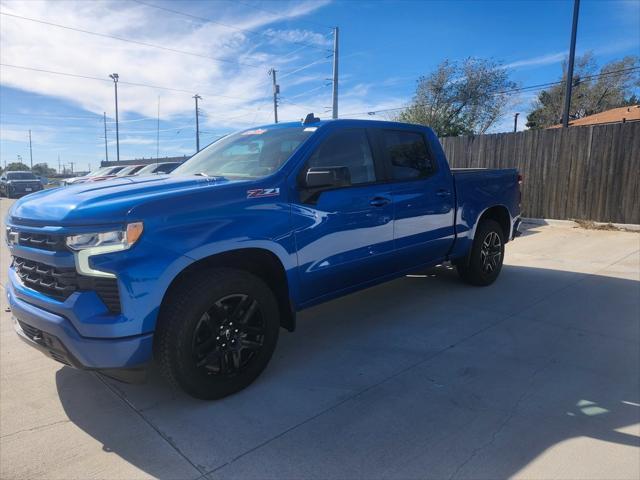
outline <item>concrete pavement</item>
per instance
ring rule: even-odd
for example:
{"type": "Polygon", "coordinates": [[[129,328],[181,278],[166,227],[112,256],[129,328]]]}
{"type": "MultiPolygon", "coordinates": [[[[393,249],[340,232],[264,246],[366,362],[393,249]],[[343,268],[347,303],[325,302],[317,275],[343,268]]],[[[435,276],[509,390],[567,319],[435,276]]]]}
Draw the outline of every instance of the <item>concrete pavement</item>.
{"type": "MultiPolygon", "coordinates": [[[[535,225],[507,248],[506,263],[500,279],[492,287],[476,288],[460,283],[454,271],[441,267],[358,293],[300,313],[297,333],[283,333],[271,364],[255,384],[238,394],[218,402],[199,402],[169,388],[154,371],[147,385],[126,385],[62,366],[21,343],[14,335],[3,292],[0,325],[0,477],[61,479],[114,478],[430,478],[640,478],[640,234],[535,225]]],[[[3,240],[1,255],[3,285],[9,260],[3,240]]],[[[1,199],[3,219],[10,201],[1,199]]]]}

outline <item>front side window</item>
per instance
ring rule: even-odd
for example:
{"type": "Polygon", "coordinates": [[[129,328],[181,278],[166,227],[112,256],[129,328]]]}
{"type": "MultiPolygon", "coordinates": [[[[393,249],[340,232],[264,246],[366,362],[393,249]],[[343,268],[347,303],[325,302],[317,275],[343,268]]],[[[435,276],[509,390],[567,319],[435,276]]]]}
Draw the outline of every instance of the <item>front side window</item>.
{"type": "Polygon", "coordinates": [[[301,125],[292,127],[264,128],[249,130],[230,135],[219,140],[201,151],[173,171],[172,175],[192,175],[203,174],[209,176],[221,176],[229,178],[239,178],[254,179],[267,176],[278,170],[291,156],[296,149],[315,131],[301,125]]]}
{"type": "Polygon", "coordinates": [[[349,129],[335,132],[328,136],[310,158],[306,168],[319,167],[347,167],[350,173],[351,185],[375,182],[376,178],[374,162],[365,129],[349,129]]]}
{"type": "Polygon", "coordinates": [[[434,163],[428,151],[423,135],[415,132],[401,131],[384,131],[382,134],[384,147],[387,152],[391,162],[393,178],[397,180],[423,178],[428,176],[435,171],[434,163]]]}

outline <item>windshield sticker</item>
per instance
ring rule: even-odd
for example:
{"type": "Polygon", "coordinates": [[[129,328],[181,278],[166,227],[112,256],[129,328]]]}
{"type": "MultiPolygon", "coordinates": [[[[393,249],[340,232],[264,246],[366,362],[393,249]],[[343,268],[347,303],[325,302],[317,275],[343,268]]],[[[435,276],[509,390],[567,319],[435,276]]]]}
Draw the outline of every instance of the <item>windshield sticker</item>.
{"type": "Polygon", "coordinates": [[[243,131],[241,135],[259,135],[263,134],[267,132],[267,129],[255,129],[253,130],[249,130],[244,132],[243,131]]]}
{"type": "Polygon", "coordinates": [[[316,131],[318,127],[307,127],[302,131],[309,132],[314,132],[316,131]]]}
{"type": "Polygon", "coordinates": [[[247,191],[247,198],[258,198],[267,197],[278,196],[280,192],[280,188],[267,188],[265,189],[253,189],[247,191]]]}

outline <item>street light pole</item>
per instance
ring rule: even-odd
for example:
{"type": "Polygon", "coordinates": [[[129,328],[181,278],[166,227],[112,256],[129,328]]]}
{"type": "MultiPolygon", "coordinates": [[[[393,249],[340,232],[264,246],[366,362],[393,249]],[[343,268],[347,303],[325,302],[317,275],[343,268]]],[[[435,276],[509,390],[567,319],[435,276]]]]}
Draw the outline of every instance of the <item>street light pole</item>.
{"type": "Polygon", "coordinates": [[[108,154],[107,135],[106,115],[106,112],[103,112],[104,128],[104,134],[105,154],[105,161],[108,162],[108,154]]]}
{"type": "Polygon", "coordinates": [[[574,0],[573,18],[568,65],[566,80],[564,106],[562,123],[564,128],[569,127],[569,114],[572,91],[573,77],[575,53],[577,30],[579,12],[580,0],[574,0]]]}
{"type": "Polygon", "coordinates": [[[113,80],[114,84],[115,96],[115,107],[116,129],[116,134],[117,156],[117,161],[120,162],[119,147],[119,129],[118,106],[118,91],[117,87],[119,76],[117,73],[113,73],[108,76],[113,80]]]}
{"type": "Polygon", "coordinates": [[[32,147],[32,143],[31,130],[29,130],[29,139],[30,157],[30,165],[31,171],[33,168],[33,162],[32,147]]]}

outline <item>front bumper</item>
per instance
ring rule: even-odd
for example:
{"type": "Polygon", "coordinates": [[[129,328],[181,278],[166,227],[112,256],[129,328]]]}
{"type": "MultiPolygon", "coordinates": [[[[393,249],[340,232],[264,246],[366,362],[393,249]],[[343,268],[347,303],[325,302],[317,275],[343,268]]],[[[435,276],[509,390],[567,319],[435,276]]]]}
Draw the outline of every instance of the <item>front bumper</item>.
{"type": "Polygon", "coordinates": [[[9,281],[7,293],[8,303],[13,313],[15,329],[21,339],[57,361],[77,368],[99,370],[140,368],[152,359],[153,334],[146,334],[120,338],[93,338],[81,336],[68,319],[33,305],[16,296],[13,281],[9,281]]]}
{"type": "Polygon", "coordinates": [[[26,195],[32,193],[43,190],[42,184],[11,184],[7,186],[7,193],[12,196],[26,195]]]}

